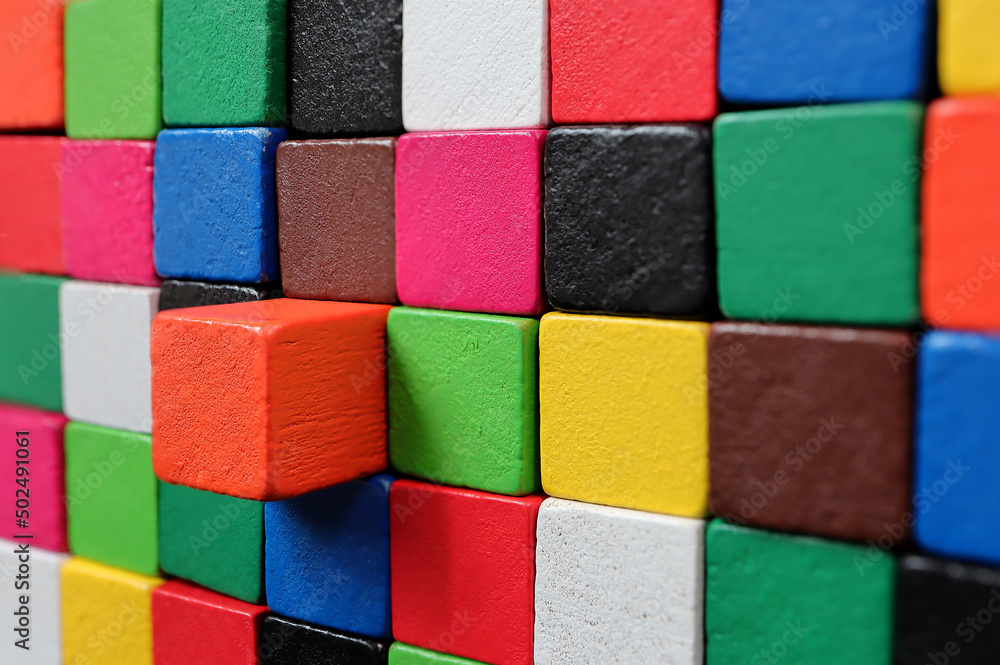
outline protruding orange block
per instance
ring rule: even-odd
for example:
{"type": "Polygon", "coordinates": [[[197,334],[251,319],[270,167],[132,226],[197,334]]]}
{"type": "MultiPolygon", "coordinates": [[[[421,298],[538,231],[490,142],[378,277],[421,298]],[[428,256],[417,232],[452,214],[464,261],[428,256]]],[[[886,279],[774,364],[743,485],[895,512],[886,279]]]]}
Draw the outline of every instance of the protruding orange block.
{"type": "Polygon", "coordinates": [[[248,499],[278,501],[380,471],[386,466],[384,338],[389,306],[287,299],[273,300],[164,311],[155,318],[152,331],[153,459],[155,474],[166,482],[248,499]]]}
{"type": "MultiPolygon", "coordinates": [[[[44,136],[7,136],[0,136],[0,268],[25,272],[61,275],[64,271],[60,201],[61,189],[58,170],[60,150],[63,139],[44,136]]],[[[5,102],[0,98],[0,110],[5,102]]]]}
{"type": "Polygon", "coordinates": [[[60,129],[64,123],[63,82],[63,12],[66,0],[1,0],[0,5],[0,32],[3,42],[0,52],[0,129],[10,130],[31,129],[60,129]]]}
{"type": "Polygon", "coordinates": [[[922,308],[924,318],[935,327],[956,329],[993,330],[1000,328],[1000,205],[996,202],[1000,186],[1000,98],[946,98],[932,103],[927,112],[925,128],[922,227],[922,308]]]}

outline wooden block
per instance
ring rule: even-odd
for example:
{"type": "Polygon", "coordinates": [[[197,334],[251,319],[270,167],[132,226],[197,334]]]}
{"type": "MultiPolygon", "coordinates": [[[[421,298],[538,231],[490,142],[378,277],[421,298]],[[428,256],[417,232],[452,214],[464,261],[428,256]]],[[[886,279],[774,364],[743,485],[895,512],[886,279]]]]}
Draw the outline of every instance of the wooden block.
{"type": "Polygon", "coordinates": [[[385,323],[389,306],[279,299],[265,303],[241,303],[161,312],[155,319],[152,332],[154,435],[154,462],[158,478],[171,483],[248,499],[269,500],[288,498],[381,471],[386,466],[384,357],[385,323]]]}
{"type": "Polygon", "coordinates": [[[406,134],[399,138],[396,168],[396,274],[399,297],[404,304],[418,307],[511,314],[539,314],[545,309],[542,288],[542,229],[541,216],[542,160],[546,131],[499,131],[470,133],[406,134]]]}
{"type": "Polygon", "coordinates": [[[19,665],[63,665],[60,599],[61,588],[60,577],[62,567],[69,557],[65,555],[41,550],[37,538],[32,540],[0,540],[0,582],[5,590],[0,596],[0,612],[10,623],[9,635],[0,644],[1,662],[19,665]]]}
{"type": "Polygon", "coordinates": [[[66,132],[70,138],[105,139],[154,139],[162,127],[161,96],[161,0],[78,0],[69,3],[65,13],[65,84],[66,132]]]}
{"type": "Polygon", "coordinates": [[[922,313],[927,322],[936,327],[991,331],[1000,327],[1000,280],[993,281],[1000,269],[996,254],[1000,247],[1000,215],[992,195],[993,188],[1000,186],[1000,167],[994,157],[1000,148],[1000,98],[939,99],[929,106],[925,135],[922,213],[922,262],[921,267],[922,313]]]}
{"type": "Polygon", "coordinates": [[[63,407],[61,362],[62,344],[59,332],[59,286],[67,280],[47,276],[0,273],[0,336],[3,342],[0,346],[0,400],[33,406],[51,411],[61,411],[63,407]]]}
{"type": "Polygon", "coordinates": [[[286,69],[285,64],[286,0],[163,0],[162,21],[163,118],[168,126],[235,126],[283,124],[285,117],[286,69]]]}
{"type": "Polygon", "coordinates": [[[300,298],[392,304],[396,302],[394,176],[396,138],[370,138],[321,141],[288,141],[278,147],[276,164],[279,245],[282,280],[287,296],[300,298]]]}
{"type": "Polygon", "coordinates": [[[954,96],[1000,92],[1000,56],[996,50],[995,36],[1000,28],[1000,7],[989,0],[939,0],[938,64],[941,86],[947,96],[954,96]]]}
{"type": "Polygon", "coordinates": [[[706,384],[708,324],[553,313],[543,316],[539,331],[539,371],[541,478],[544,492],[557,497],[689,517],[700,517],[706,513],[708,494],[708,422],[706,384]]]}
{"type": "Polygon", "coordinates": [[[72,665],[95,663],[103,665],[153,665],[151,598],[153,590],[164,582],[158,578],[134,574],[74,556],[62,568],[62,614],[64,662],[72,665]]]}
{"type": "Polygon", "coordinates": [[[443,4],[435,0],[407,0],[403,7],[403,123],[407,131],[417,131],[543,127],[549,123],[549,4],[547,0],[484,0],[469,4],[443,4]]]}
{"type": "Polygon", "coordinates": [[[68,141],[63,141],[59,164],[62,186],[63,244],[67,274],[77,279],[154,286],[160,283],[153,265],[152,191],[154,142],[148,141],[68,141]]]}
{"type": "Polygon", "coordinates": [[[289,93],[292,126],[300,131],[323,134],[342,133],[398,133],[402,127],[402,0],[356,0],[350,3],[329,3],[324,0],[289,0],[289,93]]]}
{"type": "Polygon", "coordinates": [[[535,591],[535,665],[557,665],[563,663],[666,663],[698,665],[703,664],[704,522],[550,498],[543,503],[538,513],[535,591]]]}
{"type": "Polygon", "coordinates": [[[703,313],[715,308],[712,180],[710,131],[697,125],[646,126],[636,127],[574,127],[551,130],[547,137],[545,159],[545,284],[549,301],[560,310],[670,315],[703,313]]]}
{"type": "Polygon", "coordinates": [[[69,546],[73,554],[141,574],[154,575],[158,572],[157,517],[157,483],[152,471],[150,435],[72,422],[66,427],[66,476],[69,546]]]}
{"type": "Polygon", "coordinates": [[[808,665],[886,665],[891,662],[893,597],[895,570],[894,555],[874,547],[867,548],[807,537],[785,535],[730,525],[716,519],[707,527],[706,550],[706,601],[707,665],[746,662],[763,663],[769,660],[808,665]]]}
{"type": "Polygon", "coordinates": [[[157,140],[154,179],[154,253],[157,272],[164,277],[199,279],[213,281],[258,283],[276,280],[278,276],[278,256],[274,172],[275,151],[286,135],[283,129],[241,128],[235,129],[164,130],[157,140]]]}
{"type": "Polygon", "coordinates": [[[405,644],[397,641],[390,646],[388,654],[388,665],[486,665],[478,661],[474,661],[405,644]]]}
{"type": "Polygon", "coordinates": [[[66,419],[62,414],[0,403],[0,453],[10,460],[11,470],[2,484],[2,512],[12,517],[4,526],[2,537],[13,540],[18,536],[31,535],[31,547],[63,552],[67,551],[63,437],[66,419]],[[15,519],[26,519],[27,526],[19,527],[15,519]]]}
{"type": "Polygon", "coordinates": [[[1000,500],[1000,486],[994,481],[1000,470],[993,433],[1000,425],[1000,415],[995,407],[995,377],[1000,368],[1000,342],[997,338],[973,333],[931,332],[921,341],[917,377],[914,503],[916,515],[915,538],[924,550],[949,558],[970,559],[1000,566],[1000,520],[996,514],[982,509],[1000,500]]]}
{"type": "Polygon", "coordinates": [[[904,101],[857,105],[834,105],[728,114],[719,117],[714,130],[719,295],[722,311],[731,318],[906,326],[917,318],[918,193],[921,107],[904,101]]]}
{"type": "Polygon", "coordinates": [[[778,0],[722,0],[719,40],[719,91],[727,101],[744,104],[812,104],[897,99],[917,99],[923,95],[928,76],[927,55],[930,49],[932,4],[922,0],[888,3],[881,0],[819,0],[803,3],[778,0]]]}
{"type": "Polygon", "coordinates": [[[353,481],[291,499],[267,503],[264,512],[266,539],[266,583],[268,607],[278,614],[349,633],[377,638],[391,639],[389,541],[389,491],[394,477],[381,474],[368,479],[353,481]]]}
{"type": "Polygon", "coordinates": [[[243,285],[237,284],[222,284],[196,281],[166,280],[161,284],[158,305],[158,311],[183,308],[244,302],[255,302],[284,297],[281,287],[276,284],[243,285]]]}
{"type": "Polygon", "coordinates": [[[0,7],[0,34],[4,35],[9,46],[0,51],[0,128],[7,130],[60,130],[63,125],[63,17],[65,0],[6,0],[0,7]]]}
{"type": "Polygon", "coordinates": [[[538,323],[532,319],[402,308],[394,308],[388,317],[387,336],[388,349],[389,451],[393,467],[402,473],[442,483],[464,486],[503,494],[522,495],[539,491],[538,464],[537,349],[538,323]]]}
{"type": "Polygon", "coordinates": [[[390,527],[393,633],[396,639],[416,646],[498,665],[531,665],[533,656],[535,529],[541,496],[509,497],[400,479],[390,490],[390,527]]]}
{"type": "Polygon", "coordinates": [[[1000,647],[1000,633],[991,624],[1000,610],[1000,570],[967,565],[951,561],[938,560],[916,554],[907,554],[900,559],[896,584],[894,662],[900,665],[918,665],[955,663],[969,665],[993,662],[1000,647]]]}
{"type": "Polygon", "coordinates": [[[4,203],[4,214],[0,216],[0,268],[55,275],[64,274],[62,246],[62,227],[60,215],[60,182],[57,171],[52,166],[58,162],[62,139],[54,137],[32,136],[0,136],[0,198],[4,203]]]}
{"type": "Polygon", "coordinates": [[[166,483],[159,483],[158,514],[158,550],[160,566],[165,573],[186,579],[223,594],[251,603],[262,603],[264,599],[264,503],[231,497],[166,483]]]}
{"type": "Polygon", "coordinates": [[[552,92],[552,116],[557,124],[659,122],[710,120],[716,113],[716,60],[718,0],[690,0],[668,3],[651,0],[552,0],[551,5],[552,92]]]}
{"type": "Polygon", "coordinates": [[[255,605],[231,598],[179,581],[169,581],[153,590],[151,605],[153,629],[153,651],[155,665],[257,665],[257,647],[262,624],[268,608],[261,605],[255,605]]]}
{"type": "Polygon", "coordinates": [[[261,665],[299,665],[306,663],[313,665],[386,665],[388,642],[338,632],[271,614],[264,619],[259,651],[261,665]]]}
{"type": "Polygon", "coordinates": [[[911,335],[905,332],[732,323],[715,323],[709,341],[710,480],[712,513],[736,523],[849,540],[907,542],[913,521],[911,509],[911,467],[913,364],[903,355],[915,352],[911,335]]]}
{"type": "Polygon", "coordinates": [[[151,431],[150,362],[150,324],[156,312],[158,288],[117,285],[67,280],[60,288],[59,301],[60,323],[62,342],[63,410],[70,419],[108,427],[147,433],[151,431]]]}

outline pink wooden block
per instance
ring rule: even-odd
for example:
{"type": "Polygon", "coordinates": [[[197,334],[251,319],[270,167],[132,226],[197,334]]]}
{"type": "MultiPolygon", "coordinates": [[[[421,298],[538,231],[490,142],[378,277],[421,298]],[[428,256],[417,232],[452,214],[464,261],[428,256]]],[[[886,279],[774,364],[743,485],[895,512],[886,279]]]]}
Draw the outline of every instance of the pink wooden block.
{"type": "Polygon", "coordinates": [[[542,159],[546,130],[520,130],[405,134],[398,140],[396,166],[396,263],[398,295],[402,303],[412,306],[465,311],[529,315],[541,313],[545,306],[542,284],[542,159]]]}
{"type": "Polygon", "coordinates": [[[155,286],[161,283],[155,272],[153,260],[152,199],[153,156],[155,143],[151,141],[67,141],[63,143],[60,160],[60,172],[63,184],[62,195],[65,266],[68,275],[80,279],[138,285],[155,286]]]}
{"type": "Polygon", "coordinates": [[[67,551],[64,469],[63,431],[67,420],[63,415],[24,407],[0,403],[0,457],[8,468],[0,477],[0,513],[3,517],[0,537],[13,540],[16,535],[33,534],[31,545],[45,549],[62,552],[67,551]],[[28,489],[29,512],[27,529],[18,528],[14,519],[17,499],[16,490],[28,489]],[[27,489],[18,484],[14,461],[18,459],[27,459],[28,476],[27,489]],[[18,452],[18,432],[28,432],[27,458],[18,452]]]}

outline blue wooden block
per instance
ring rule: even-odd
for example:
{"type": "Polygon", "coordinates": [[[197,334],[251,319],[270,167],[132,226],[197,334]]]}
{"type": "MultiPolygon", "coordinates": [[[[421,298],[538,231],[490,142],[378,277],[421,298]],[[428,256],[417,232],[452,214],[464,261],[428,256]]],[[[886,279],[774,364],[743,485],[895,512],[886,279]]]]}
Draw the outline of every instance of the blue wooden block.
{"type": "Polygon", "coordinates": [[[154,258],[157,272],[164,277],[247,283],[257,283],[278,280],[278,259],[275,182],[275,150],[286,137],[285,129],[237,128],[233,129],[205,129],[165,130],[158,135],[155,156],[154,185],[154,258]]]}
{"type": "Polygon", "coordinates": [[[719,87],[722,97],[733,103],[756,104],[797,104],[917,98],[922,94],[926,78],[930,34],[929,30],[931,3],[924,0],[723,0],[719,44],[719,87]]]}
{"type": "Polygon", "coordinates": [[[264,513],[265,537],[265,584],[269,608],[276,613],[338,630],[374,637],[391,637],[388,492],[394,477],[383,474],[365,480],[353,481],[291,499],[267,503],[264,513]]]}
{"type": "Polygon", "coordinates": [[[1000,430],[1000,401],[997,378],[1000,374],[1000,338],[965,332],[932,332],[925,337],[919,353],[915,487],[916,539],[926,550],[951,558],[979,560],[1000,566],[1000,515],[996,508],[1000,503],[1000,447],[997,434],[1000,430]]]}

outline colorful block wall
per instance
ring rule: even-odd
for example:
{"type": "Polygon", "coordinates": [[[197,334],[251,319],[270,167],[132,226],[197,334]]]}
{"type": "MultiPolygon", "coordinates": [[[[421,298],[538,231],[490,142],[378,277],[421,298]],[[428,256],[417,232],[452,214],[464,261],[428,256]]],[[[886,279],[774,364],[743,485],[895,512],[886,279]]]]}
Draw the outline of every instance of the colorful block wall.
{"type": "Polygon", "coordinates": [[[0,471],[0,665],[995,665],[1000,651],[1000,201],[1000,5],[991,0],[4,0],[0,11],[0,471]]]}

